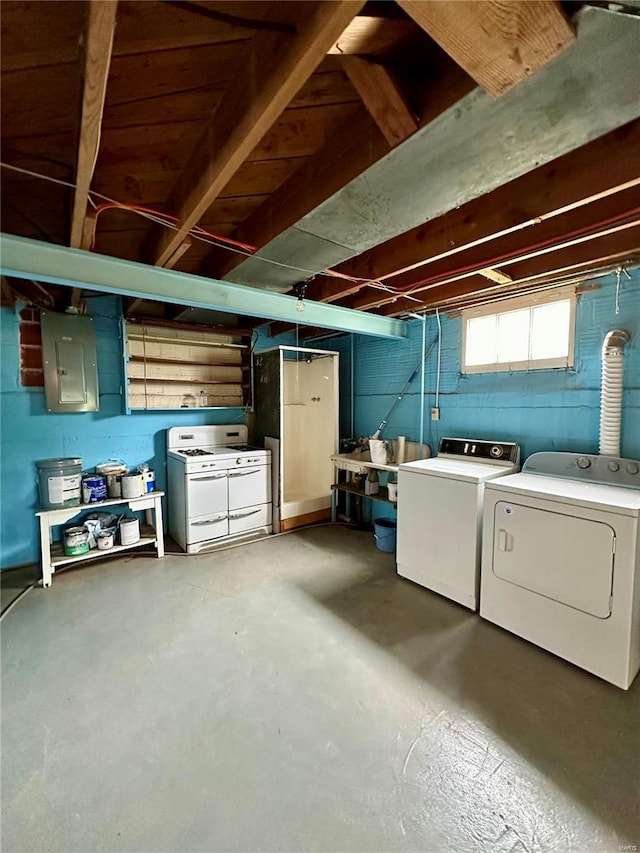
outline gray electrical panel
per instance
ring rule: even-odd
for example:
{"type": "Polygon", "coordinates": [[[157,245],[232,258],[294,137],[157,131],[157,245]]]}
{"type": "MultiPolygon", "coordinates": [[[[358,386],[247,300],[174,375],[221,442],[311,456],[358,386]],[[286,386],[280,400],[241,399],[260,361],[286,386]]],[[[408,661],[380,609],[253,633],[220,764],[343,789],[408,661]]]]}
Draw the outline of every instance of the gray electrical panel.
{"type": "Polygon", "coordinates": [[[91,317],[69,314],[59,314],[43,311],[41,315],[43,360],[46,402],[47,410],[51,412],[78,412],[99,411],[96,347],[94,323],[91,317]]]}

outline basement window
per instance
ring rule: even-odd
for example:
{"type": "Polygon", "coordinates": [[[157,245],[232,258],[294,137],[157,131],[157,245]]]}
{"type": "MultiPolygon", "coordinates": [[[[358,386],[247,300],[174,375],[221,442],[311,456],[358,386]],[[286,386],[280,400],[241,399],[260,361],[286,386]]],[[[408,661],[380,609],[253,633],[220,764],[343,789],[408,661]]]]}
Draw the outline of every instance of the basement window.
{"type": "Polygon", "coordinates": [[[247,338],[240,335],[223,334],[185,327],[177,328],[130,321],[125,323],[127,403],[127,411],[168,409],[241,407],[250,404],[250,365],[251,349],[247,338]]]}
{"type": "Polygon", "coordinates": [[[462,373],[471,373],[558,368],[567,368],[573,365],[574,334],[576,297],[575,288],[571,287],[502,301],[488,305],[462,310],[462,373]]]}

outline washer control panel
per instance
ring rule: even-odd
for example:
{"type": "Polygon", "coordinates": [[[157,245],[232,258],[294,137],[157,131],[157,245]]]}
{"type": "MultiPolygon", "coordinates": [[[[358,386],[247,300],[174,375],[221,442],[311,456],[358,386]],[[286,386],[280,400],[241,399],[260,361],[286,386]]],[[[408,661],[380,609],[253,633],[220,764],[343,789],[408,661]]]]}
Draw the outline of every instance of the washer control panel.
{"type": "Polygon", "coordinates": [[[519,460],[519,444],[512,442],[490,441],[477,439],[443,438],[439,442],[438,456],[451,456],[488,461],[517,464],[519,460]]]}
{"type": "Polygon", "coordinates": [[[524,464],[521,472],[574,479],[590,483],[640,489],[640,460],[590,454],[581,454],[565,452],[539,452],[531,455],[524,464]]]}

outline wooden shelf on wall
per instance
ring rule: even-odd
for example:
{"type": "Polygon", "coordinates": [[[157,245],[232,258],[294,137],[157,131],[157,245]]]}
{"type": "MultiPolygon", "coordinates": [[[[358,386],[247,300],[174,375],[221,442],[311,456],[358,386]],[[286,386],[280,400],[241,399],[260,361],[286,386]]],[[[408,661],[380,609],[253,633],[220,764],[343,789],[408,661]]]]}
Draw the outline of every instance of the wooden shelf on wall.
{"type": "Polygon", "coordinates": [[[243,335],[222,334],[214,329],[210,332],[200,329],[178,328],[173,325],[164,327],[126,321],[125,325],[127,396],[128,410],[147,410],[197,408],[242,407],[250,402],[250,385],[243,376],[247,371],[250,346],[243,335]]]}

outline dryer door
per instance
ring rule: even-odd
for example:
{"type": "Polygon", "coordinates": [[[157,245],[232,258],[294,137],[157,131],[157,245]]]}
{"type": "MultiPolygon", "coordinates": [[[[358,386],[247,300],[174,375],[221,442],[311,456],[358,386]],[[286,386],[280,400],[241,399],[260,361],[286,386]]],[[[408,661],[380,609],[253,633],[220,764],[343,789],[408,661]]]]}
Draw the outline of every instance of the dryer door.
{"type": "Polygon", "coordinates": [[[550,510],[543,510],[500,500],[494,508],[493,572],[498,578],[596,617],[603,618],[610,616],[615,536],[613,528],[602,522],[579,518],[550,510]]]}

